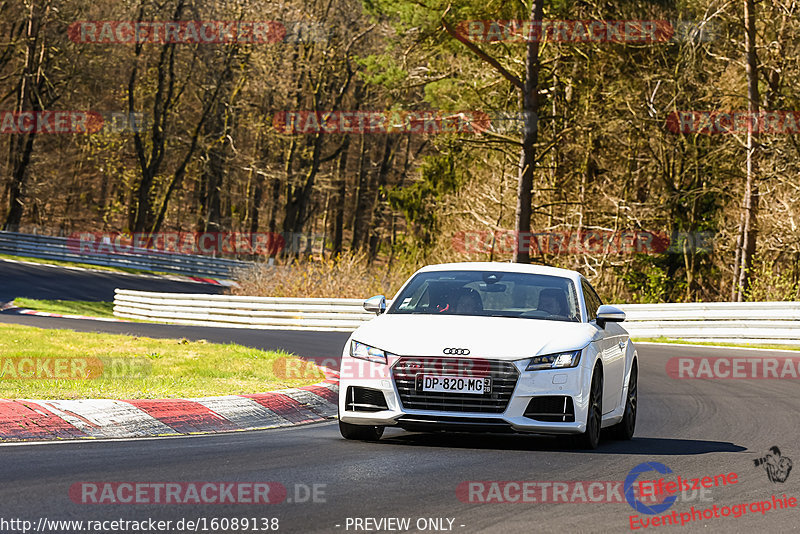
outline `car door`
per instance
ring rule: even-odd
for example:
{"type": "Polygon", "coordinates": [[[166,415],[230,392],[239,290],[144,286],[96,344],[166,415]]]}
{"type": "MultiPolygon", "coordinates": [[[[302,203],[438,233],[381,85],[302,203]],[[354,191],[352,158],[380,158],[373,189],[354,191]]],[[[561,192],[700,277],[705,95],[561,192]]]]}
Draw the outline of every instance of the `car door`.
{"type": "Polygon", "coordinates": [[[596,322],[596,312],[602,302],[592,287],[585,279],[581,279],[582,290],[587,311],[588,320],[597,327],[599,332],[602,337],[598,343],[603,364],[604,374],[603,414],[613,412],[619,405],[622,395],[622,385],[625,367],[624,344],[620,345],[624,331],[615,323],[607,323],[603,329],[596,322]]]}

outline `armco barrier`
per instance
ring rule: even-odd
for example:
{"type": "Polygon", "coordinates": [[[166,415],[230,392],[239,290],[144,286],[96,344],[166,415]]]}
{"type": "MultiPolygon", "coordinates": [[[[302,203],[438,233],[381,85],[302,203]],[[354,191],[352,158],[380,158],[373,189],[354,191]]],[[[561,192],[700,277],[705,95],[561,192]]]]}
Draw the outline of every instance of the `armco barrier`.
{"type": "Polygon", "coordinates": [[[140,319],[179,324],[233,327],[263,329],[322,330],[332,331],[351,331],[374,316],[363,309],[363,300],[356,299],[289,298],[194,294],[158,293],[116,289],[114,303],[114,315],[118,317],[140,319]]]}
{"type": "Polygon", "coordinates": [[[236,260],[183,254],[160,252],[144,249],[135,249],[130,253],[89,253],[80,254],[68,245],[68,238],[51,236],[26,234],[11,232],[0,232],[0,253],[43,259],[76,262],[92,265],[108,266],[122,268],[200,276],[229,278],[234,269],[248,266],[250,263],[236,260]]]}
{"type": "Polygon", "coordinates": [[[756,302],[726,303],[679,303],[618,305],[626,312],[627,317],[623,325],[633,337],[646,338],[660,337],[701,341],[763,343],[790,345],[800,345],[800,302],[756,302]]]}
{"type": "MultiPolygon", "coordinates": [[[[178,294],[117,290],[114,302],[114,314],[119,317],[182,324],[267,329],[351,331],[375,316],[362,309],[362,299],[282,298],[195,294],[178,294]]],[[[623,325],[633,337],[644,338],[666,337],[701,341],[766,343],[800,345],[800,302],[764,302],[760,303],[712,303],[619,305],[628,315],[623,325]]]]}

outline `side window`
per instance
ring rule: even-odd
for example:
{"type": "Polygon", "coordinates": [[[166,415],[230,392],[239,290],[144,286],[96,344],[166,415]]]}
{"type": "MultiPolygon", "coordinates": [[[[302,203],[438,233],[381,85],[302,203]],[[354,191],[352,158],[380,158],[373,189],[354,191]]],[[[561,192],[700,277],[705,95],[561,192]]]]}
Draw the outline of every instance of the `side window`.
{"type": "Polygon", "coordinates": [[[601,304],[600,300],[593,289],[585,279],[581,279],[581,284],[587,311],[588,320],[591,321],[595,320],[597,315],[597,310],[601,304]]]}
{"type": "Polygon", "coordinates": [[[600,299],[598,295],[591,285],[587,282],[587,285],[594,300],[598,308],[603,304],[601,299],[600,299]]]}

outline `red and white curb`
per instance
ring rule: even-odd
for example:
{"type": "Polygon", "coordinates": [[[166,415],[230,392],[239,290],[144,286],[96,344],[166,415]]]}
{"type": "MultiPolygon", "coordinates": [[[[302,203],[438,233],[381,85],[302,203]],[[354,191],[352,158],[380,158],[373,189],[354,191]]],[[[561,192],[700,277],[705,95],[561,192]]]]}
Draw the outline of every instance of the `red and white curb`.
{"type": "Polygon", "coordinates": [[[132,322],[122,319],[88,316],[68,314],[60,314],[48,312],[44,312],[30,309],[18,308],[12,305],[8,307],[0,308],[0,310],[10,310],[17,314],[38,316],[43,317],[49,317],[73,319],[88,320],[107,322],[132,322]]]}
{"type": "Polygon", "coordinates": [[[191,281],[226,287],[239,287],[239,284],[234,281],[225,279],[220,279],[206,278],[194,276],[189,276],[184,278],[176,276],[176,277],[172,279],[183,280],[187,279],[191,281]]]}
{"type": "Polygon", "coordinates": [[[326,420],[337,415],[338,380],[326,380],[315,385],[250,395],[236,395],[188,399],[122,400],[93,399],[89,400],[0,400],[0,441],[125,438],[167,436],[253,430],[289,426],[326,420]]]}

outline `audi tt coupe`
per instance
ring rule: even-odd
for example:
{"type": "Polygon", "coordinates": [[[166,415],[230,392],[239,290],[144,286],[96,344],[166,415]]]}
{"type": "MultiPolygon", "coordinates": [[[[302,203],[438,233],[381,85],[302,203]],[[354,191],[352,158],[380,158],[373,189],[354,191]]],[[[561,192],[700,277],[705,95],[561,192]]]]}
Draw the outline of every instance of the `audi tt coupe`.
{"type": "Polygon", "coordinates": [[[364,309],[378,315],[355,330],[344,348],[340,371],[339,424],[343,438],[372,441],[380,439],[387,425],[414,431],[490,431],[566,435],[580,447],[593,449],[598,446],[601,428],[607,428],[619,439],[630,439],[634,434],[637,406],[637,352],[627,333],[619,324],[626,318],[623,310],[603,304],[590,284],[578,272],[534,265],[477,262],[434,265],[418,270],[403,286],[389,304],[382,294],[364,301],[364,309]]]}

